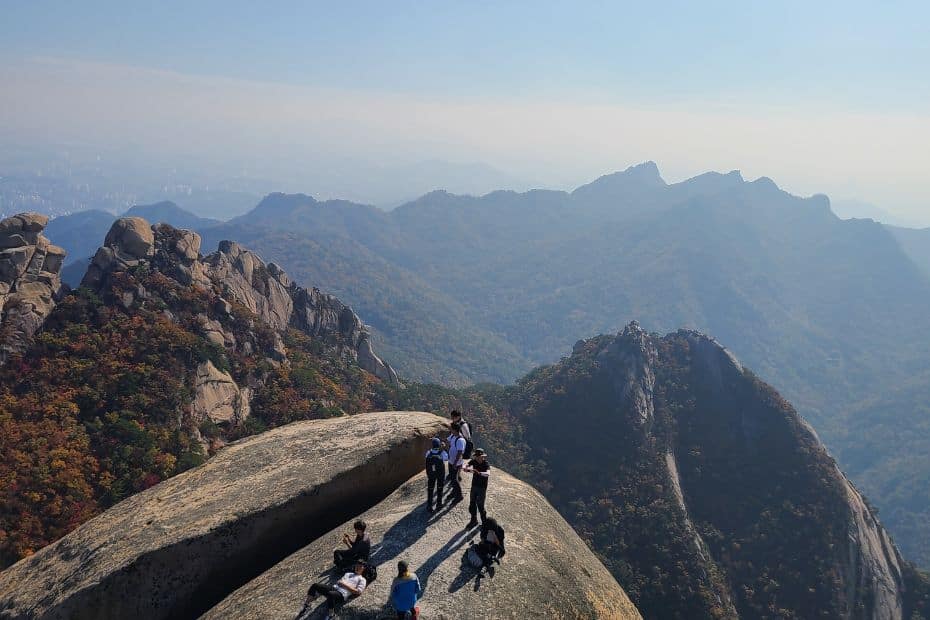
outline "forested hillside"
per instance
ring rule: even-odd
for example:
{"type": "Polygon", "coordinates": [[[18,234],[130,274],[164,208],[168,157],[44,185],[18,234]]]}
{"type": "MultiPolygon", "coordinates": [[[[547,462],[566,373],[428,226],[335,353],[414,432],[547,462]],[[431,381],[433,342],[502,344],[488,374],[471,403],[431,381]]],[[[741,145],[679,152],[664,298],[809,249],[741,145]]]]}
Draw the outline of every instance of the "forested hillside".
{"type": "Polygon", "coordinates": [[[904,420],[901,432],[917,437],[921,453],[930,452],[930,440],[898,413],[895,394],[915,384],[930,361],[930,279],[887,228],[868,220],[842,220],[832,214],[826,197],[799,198],[782,191],[768,178],[746,183],[738,173],[709,173],[678,184],[665,184],[653,163],[602,178],[573,192],[495,192],[479,198],[434,192],[390,212],[342,201],[319,202],[305,195],[271,194],[251,212],[207,234],[245,239],[299,276],[332,288],[361,310],[373,327],[375,338],[406,377],[461,385],[477,381],[511,382],[536,364],[554,361],[579,337],[616,331],[632,318],[659,332],[688,326],[717,336],[794,403],[871,497],[876,497],[901,545],[929,566],[915,522],[930,520],[930,501],[919,488],[930,472],[916,461],[902,473],[895,443],[880,443],[866,460],[848,429],[856,424],[866,436],[904,420]],[[905,478],[890,490],[887,480],[905,478]],[[868,404],[869,415],[855,413],[868,404]]]}

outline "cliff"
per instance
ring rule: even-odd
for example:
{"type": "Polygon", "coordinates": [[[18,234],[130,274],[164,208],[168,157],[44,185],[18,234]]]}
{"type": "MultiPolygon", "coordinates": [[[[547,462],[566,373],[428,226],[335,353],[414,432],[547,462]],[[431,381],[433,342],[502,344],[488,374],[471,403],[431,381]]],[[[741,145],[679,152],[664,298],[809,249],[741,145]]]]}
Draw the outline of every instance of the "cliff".
{"type": "Polygon", "coordinates": [[[0,618],[194,618],[219,603],[207,617],[229,611],[222,617],[284,617],[299,610],[307,585],[326,565],[337,530],[332,528],[364,512],[378,545],[375,554],[383,575],[353,609],[382,603],[391,572],[389,559],[408,556],[416,567],[421,560],[436,617],[444,617],[458,603],[465,617],[502,617],[490,611],[498,608],[508,617],[528,617],[518,611],[550,617],[581,617],[593,613],[608,617],[639,617],[619,586],[540,494],[499,471],[488,503],[508,529],[508,554],[495,577],[476,592],[456,576],[461,544],[449,539],[450,532],[461,538],[462,505],[430,524],[423,508],[422,456],[431,437],[445,428],[445,420],[422,412],[387,412],[292,424],[231,445],[205,464],[125,500],[53,544],[0,573],[0,618]],[[270,588],[269,592],[240,605],[238,589],[270,588]],[[447,594],[457,580],[458,592],[447,594]]]}
{"type": "Polygon", "coordinates": [[[22,353],[54,307],[61,288],[60,272],[65,255],[64,250],[52,244],[42,233],[49,220],[46,216],[34,213],[24,213],[0,221],[0,364],[4,364],[12,353],[22,353]]]}
{"type": "MultiPolygon", "coordinates": [[[[359,597],[342,608],[340,618],[385,618],[390,612],[388,601],[397,561],[404,559],[420,579],[423,595],[419,605],[423,617],[439,619],[474,618],[592,618],[617,619],[640,618],[639,613],[613,577],[585,546],[581,539],[536,490],[498,469],[494,470],[487,501],[488,511],[505,527],[507,552],[493,576],[479,576],[476,570],[461,561],[470,543],[478,538],[479,528],[462,529],[468,515],[461,503],[430,516],[424,506],[426,476],[420,473],[361,516],[372,534],[373,562],[379,565],[379,578],[359,597]]],[[[252,620],[295,617],[301,609],[308,586],[315,581],[329,581],[337,576],[329,575],[333,549],[338,547],[342,531],[351,531],[352,524],[349,520],[231,594],[202,617],[207,620],[233,617],[252,620]]],[[[317,617],[322,610],[316,608],[308,617],[317,617]]]]}
{"type": "Polygon", "coordinates": [[[622,581],[639,609],[647,616],[788,617],[816,617],[891,619],[907,617],[918,607],[905,583],[915,578],[870,507],[838,467],[812,430],[777,392],[758,379],[714,339],[686,329],[663,337],[647,333],[633,322],[620,333],[577,342],[570,357],[528,375],[506,397],[518,441],[513,448],[501,450],[509,468],[521,475],[534,475],[547,496],[622,581]],[[532,461],[521,455],[519,445],[533,446],[532,461]]]}
{"type": "MultiPolygon", "coordinates": [[[[81,284],[96,291],[104,291],[113,275],[131,269],[155,268],[185,286],[190,285],[217,292],[222,296],[218,302],[234,301],[244,306],[264,323],[280,333],[291,326],[314,338],[328,338],[363,368],[382,379],[396,383],[398,379],[394,370],[373,352],[368,330],[354,312],[336,298],[316,289],[308,290],[297,285],[274,263],[265,264],[256,254],[231,241],[221,242],[217,251],[205,257],[200,256],[201,237],[197,233],[178,229],[166,224],[151,226],[140,217],[125,217],[117,220],[110,229],[103,246],[97,251],[81,284]]],[[[213,324],[202,327],[216,341],[230,342],[230,337],[213,324]]],[[[280,357],[284,357],[283,346],[279,336],[274,347],[280,357]]]]}

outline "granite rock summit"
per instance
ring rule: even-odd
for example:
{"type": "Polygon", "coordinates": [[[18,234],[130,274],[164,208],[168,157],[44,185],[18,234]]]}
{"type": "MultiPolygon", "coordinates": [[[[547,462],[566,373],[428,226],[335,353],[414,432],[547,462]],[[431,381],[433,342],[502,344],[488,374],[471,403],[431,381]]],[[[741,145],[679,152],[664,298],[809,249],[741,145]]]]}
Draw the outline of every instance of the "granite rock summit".
{"type": "Polygon", "coordinates": [[[60,272],[65,255],[64,250],[52,244],[42,233],[49,220],[46,216],[35,213],[22,213],[3,220],[0,224],[0,364],[5,363],[10,354],[22,352],[26,348],[53,308],[61,291],[60,272]]]}

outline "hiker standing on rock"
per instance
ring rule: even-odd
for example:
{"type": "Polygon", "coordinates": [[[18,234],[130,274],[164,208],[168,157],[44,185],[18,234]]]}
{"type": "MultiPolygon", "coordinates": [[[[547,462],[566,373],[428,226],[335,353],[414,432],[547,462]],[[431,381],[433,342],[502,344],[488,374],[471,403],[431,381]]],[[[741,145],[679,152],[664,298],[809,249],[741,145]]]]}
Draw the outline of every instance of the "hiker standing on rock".
{"type": "Polygon", "coordinates": [[[472,433],[473,429],[470,423],[464,420],[460,411],[453,409],[450,414],[452,423],[456,423],[460,424],[461,436],[465,439],[466,445],[463,455],[465,459],[471,458],[474,447],[474,439],[472,433]]]}
{"type": "Polygon", "coordinates": [[[483,449],[479,448],[474,451],[474,457],[464,466],[463,471],[472,473],[469,508],[471,519],[467,526],[467,530],[479,524],[476,515],[480,513],[482,525],[487,520],[485,508],[485,503],[490,473],[490,467],[483,449]]]}
{"type": "Polygon", "coordinates": [[[443,508],[443,482],[446,472],[446,464],[449,460],[448,453],[442,449],[442,442],[438,437],[432,439],[432,448],[426,452],[425,459],[425,465],[427,476],[427,511],[431,513],[434,511],[433,506],[433,497],[435,491],[436,499],[436,510],[443,508]]]}
{"type": "Polygon", "coordinates": [[[396,612],[398,620],[410,619],[417,616],[416,604],[423,592],[417,574],[410,572],[408,562],[401,560],[397,564],[398,574],[394,579],[391,588],[390,601],[396,612]]]}
{"type": "Polygon", "coordinates": [[[451,426],[452,432],[448,438],[449,472],[449,478],[451,489],[451,501],[455,502],[460,501],[463,497],[460,481],[461,474],[460,471],[463,465],[466,444],[465,440],[461,435],[461,428],[460,424],[454,422],[451,426]]]}

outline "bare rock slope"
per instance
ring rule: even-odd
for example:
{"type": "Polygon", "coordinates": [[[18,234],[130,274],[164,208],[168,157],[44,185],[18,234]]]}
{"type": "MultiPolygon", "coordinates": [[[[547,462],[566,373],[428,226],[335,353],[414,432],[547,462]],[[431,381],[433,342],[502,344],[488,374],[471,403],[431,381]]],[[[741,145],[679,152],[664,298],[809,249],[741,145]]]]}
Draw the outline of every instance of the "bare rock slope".
{"type": "Polygon", "coordinates": [[[26,348],[53,308],[61,287],[60,271],[65,255],[64,250],[52,244],[42,233],[49,220],[46,216],[35,213],[24,213],[0,221],[0,364],[5,363],[11,353],[21,352],[26,348]]]}
{"type": "MultiPolygon", "coordinates": [[[[382,379],[396,383],[398,378],[394,370],[373,352],[369,331],[352,309],[333,296],[314,289],[308,290],[295,284],[282,269],[273,263],[264,263],[258,255],[229,240],[221,242],[217,251],[204,257],[200,256],[201,238],[197,233],[176,229],[166,224],[151,226],[141,217],[125,217],[115,221],[102,246],[95,255],[81,284],[98,291],[105,287],[112,274],[134,268],[153,267],[184,285],[191,285],[218,291],[224,299],[242,304],[268,325],[279,332],[289,327],[295,328],[315,338],[332,338],[338,340],[344,352],[357,361],[360,367],[382,379]]],[[[205,320],[203,327],[204,334],[218,344],[234,345],[230,335],[205,320]]],[[[284,349],[279,336],[278,352],[282,358],[284,349]]]]}
{"type": "MultiPolygon", "coordinates": [[[[462,504],[446,508],[437,515],[428,515],[424,505],[426,479],[421,473],[361,516],[369,525],[373,543],[372,561],[379,564],[379,578],[360,596],[346,604],[338,615],[342,618],[391,618],[388,598],[397,560],[405,559],[418,576],[425,593],[419,604],[423,618],[437,619],[480,618],[595,618],[616,619],[641,618],[621,587],[564,520],[535,489],[497,469],[488,493],[489,514],[496,517],[506,529],[506,554],[493,576],[481,576],[461,560],[471,541],[478,536],[479,528],[463,529],[468,514],[462,504]]],[[[205,620],[226,618],[259,619],[295,618],[301,610],[307,588],[313,581],[333,581],[338,577],[330,572],[332,549],[338,546],[341,532],[351,529],[351,522],[346,522],[235,592],[203,616],[205,620]]],[[[303,617],[319,618],[324,610],[322,604],[303,617]]]]}
{"type": "Polygon", "coordinates": [[[343,521],[380,501],[422,468],[422,457],[430,439],[446,427],[443,420],[431,414],[415,412],[391,412],[295,423],[231,444],[203,465],[161,483],[114,506],[61,539],[0,573],[0,618],[124,619],[197,617],[229,593],[343,521]]]}

